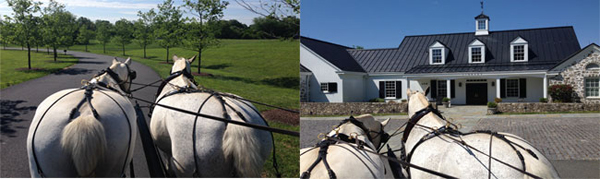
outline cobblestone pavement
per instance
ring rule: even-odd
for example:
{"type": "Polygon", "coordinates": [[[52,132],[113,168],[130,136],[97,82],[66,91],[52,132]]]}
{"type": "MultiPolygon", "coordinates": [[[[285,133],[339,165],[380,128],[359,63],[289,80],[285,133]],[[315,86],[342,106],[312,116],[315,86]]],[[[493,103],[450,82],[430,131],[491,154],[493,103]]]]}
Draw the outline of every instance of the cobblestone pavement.
{"type": "Polygon", "coordinates": [[[533,117],[513,118],[493,118],[481,119],[473,129],[489,129],[495,131],[499,131],[511,133],[520,136],[531,143],[535,147],[543,153],[549,160],[600,160],[600,114],[595,117],[570,117],[538,118],[533,117]]]}

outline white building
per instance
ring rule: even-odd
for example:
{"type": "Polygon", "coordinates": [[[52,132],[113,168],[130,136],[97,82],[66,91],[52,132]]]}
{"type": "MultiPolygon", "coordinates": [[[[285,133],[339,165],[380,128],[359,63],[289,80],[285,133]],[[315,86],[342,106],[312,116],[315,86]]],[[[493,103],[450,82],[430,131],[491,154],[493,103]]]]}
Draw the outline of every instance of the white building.
{"type": "MultiPolygon", "coordinates": [[[[375,98],[383,98],[387,101],[406,99],[406,89],[422,91],[430,87],[430,99],[437,99],[450,96],[452,104],[485,104],[497,97],[506,102],[537,102],[542,98],[548,98],[548,80],[560,75],[560,70],[581,60],[571,58],[585,58],[578,53],[598,53],[598,47],[595,43],[590,45],[591,52],[581,49],[572,26],[498,31],[489,31],[490,18],[482,13],[475,17],[475,32],[427,35],[406,36],[398,48],[374,49],[355,49],[332,43],[306,37],[301,37],[300,57],[303,68],[301,90],[304,89],[302,100],[313,102],[357,102],[368,101],[375,98]]],[[[596,98],[593,96],[585,96],[587,91],[598,90],[597,75],[599,71],[593,71],[591,76],[582,77],[591,82],[589,87],[584,87],[583,98],[596,98]]]]}

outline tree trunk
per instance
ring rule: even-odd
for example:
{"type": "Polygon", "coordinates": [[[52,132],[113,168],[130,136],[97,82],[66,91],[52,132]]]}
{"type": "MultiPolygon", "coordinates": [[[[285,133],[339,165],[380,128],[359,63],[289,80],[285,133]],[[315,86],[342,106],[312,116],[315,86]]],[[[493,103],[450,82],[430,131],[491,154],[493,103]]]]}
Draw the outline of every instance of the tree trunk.
{"type": "Polygon", "coordinates": [[[47,47],[47,54],[50,54],[49,47],[47,47]]]}
{"type": "Polygon", "coordinates": [[[28,54],[28,69],[32,70],[31,69],[31,54],[30,56],[31,48],[29,43],[27,44],[28,54]]]}
{"type": "Polygon", "coordinates": [[[57,51],[56,47],[53,47],[54,57],[54,62],[56,62],[57,58],[57,51]]]}
{"type": "Polygon", "coordinates": [[[125,51],[124,44],[123,42],[122,47],[123,56],[125,56],[125,51]]]}
{"type": "Polygon", "coordinates": [[[85,44],[85,51],[88,52],[88,48],[86,47],[89,45],[85,44]]]}
{"type": "Polygon", "coordinates": [[[169,48],[168,45],[166,49],[167,51],[167,57],[166,55],[167,59],[166,57],[166,62],[169,63],[169,59],[168,61],[169,55],[169,48]]]}
{"type": "Polygon", "coordinates": [[[36,52],[39,52],[39,45],[36,45],[36,52]]]}
{"type": "Polygon", "coordinates": [[[146,49],[147,45],[145,43],[144,48],[144,58],[146,59],[147,58],[146,55],[146,49]]]}
{"type": "Polygon", "coordinates": [[[105,47],[106,43],[103,43],[103,53],[106,54],[105,47]]]}
{"type": "Polygon", "coordinates": [[[201,72],[201,61],[202,61],[201,57],[201,53],[202,49],[200,47],[198,50],[198,64],[197,71],[199,75],[201,72]]]}

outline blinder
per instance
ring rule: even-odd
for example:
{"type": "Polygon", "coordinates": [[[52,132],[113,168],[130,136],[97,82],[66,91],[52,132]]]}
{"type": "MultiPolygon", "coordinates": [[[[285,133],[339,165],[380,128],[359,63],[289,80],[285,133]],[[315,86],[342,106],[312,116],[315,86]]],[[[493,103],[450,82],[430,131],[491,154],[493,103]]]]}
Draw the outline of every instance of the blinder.
{"type": "MultiPolygon", "coordinates": [[[[126,78],[125,80],[121,79],[120,78],[118,74],[108,67],[108,68],[102,70],[94,77],[97,77],[105,73],[107,73],[112,79],[116,81],[119,86],[124,89],[123,84],[127,83],[126,78]]],[[[126,67],[128,72],[129,83],[131,84],[132,80],[136,79],[137,75],[136,71],[130,69],[129,65],[125,64],[126,67]]],[[[129,88],[132,86],[130,84],[129,88]]],[[[128,92],[130,89],[127,89],[128,92]]]]}

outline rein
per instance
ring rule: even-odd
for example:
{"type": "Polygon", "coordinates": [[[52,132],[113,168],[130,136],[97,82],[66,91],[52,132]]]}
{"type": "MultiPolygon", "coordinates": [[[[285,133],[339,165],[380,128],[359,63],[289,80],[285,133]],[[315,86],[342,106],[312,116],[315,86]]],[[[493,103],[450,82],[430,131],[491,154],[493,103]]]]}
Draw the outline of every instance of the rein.
{"type": "MultiPolygon", "coordinates": [[[[137,76],[137,75],[136,71],[131,71],[129,65],[125,64],[126,68],[127,68],[128,74],[125,80],[119,78],[118,74],[116,73],[109,67],[98,72],[93,78],[98,77],[103,74],[108,74],[112,79],[116,81],[120,88],[125,89],[124,85],[125,83],[129,83],[130,84],[127,90],[127,93],[131,93],[131,88],[132,80],[134,80],[137,76]],[[129,82],[126,81],[129,80],[129,82]]],[[[114,91],[119,91],[115,89],[102,82],[97,83],[103,87],[110,89],[114,91]]]]}

